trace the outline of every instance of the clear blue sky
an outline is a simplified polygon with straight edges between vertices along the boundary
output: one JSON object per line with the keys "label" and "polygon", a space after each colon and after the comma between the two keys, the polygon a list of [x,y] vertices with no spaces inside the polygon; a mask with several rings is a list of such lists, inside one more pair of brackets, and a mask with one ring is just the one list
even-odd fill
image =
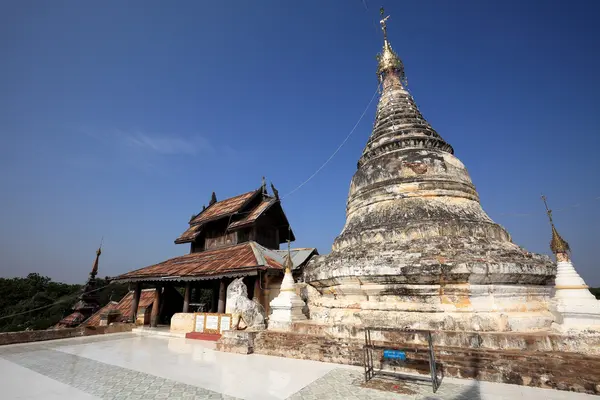
{"label": "clear blue sky", "polygon": [[[0,176],[1,200],[0,276],[17,276],[36,271],[67,282],[83,282],[92,266],[95,250],[104,235],[100,274],[112,276],[188,252],[188,246],[172,244],[191,216],[207,203],[213,190],[222,198],[255,189],[264,174],[284,195],[300,183],[325,161],[352,128],[377,87],[375,54],[381,49],[381,35],[377,25],[380,3],[368,0],[312,1],[179,1],[106,1],[98,3],[75,1],[4,1],[0,6]],[[425,117],[450,144],[468,168],[488,214],[510,231],[515,242],[531,251],[547,253],[550,231],[539,194],[547,194],[560,232],[571,244],[576,266],[589,284],[600,285],[599,239],[600,235],[600,77],[600,1],[425,1],[383,2],[391,16],[388,35],[405,64],[410,88]],[[313,246],[326,253],[344,224],[347,192],[358,159],[370,133],[375,110],[375,102],[347,144],[315,179],[282,202],[298,238],[296,246]]]}

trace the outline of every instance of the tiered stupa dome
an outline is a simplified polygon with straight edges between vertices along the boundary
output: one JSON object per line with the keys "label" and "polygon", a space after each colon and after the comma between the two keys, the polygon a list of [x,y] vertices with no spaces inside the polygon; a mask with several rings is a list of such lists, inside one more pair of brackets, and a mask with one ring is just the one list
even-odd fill
{"label": "tiered stupa dome", "polygon": [[388,42],[386,28],[387,17],[381,21],[384,32],[384,43],[377,70],[382,92],[377,108],[373,131],[358,162],[358,168],[352,179],[348,198],[346,223],[341,234],[336,238],[330,254],[313,258],[305,273],[305,280],[319,291],[309,298],[311,319],[328,323],[345,323],[355,325],[396,326],[467,330],[508,331],[547,328],[553,320],[548,305],[556,268],[548,257],[529,253],[512,242],[509,234],[489,217],[481,207],[478,194],[464,165],[454,154],[453,148],[424,119],[407,88],[403,64]]}

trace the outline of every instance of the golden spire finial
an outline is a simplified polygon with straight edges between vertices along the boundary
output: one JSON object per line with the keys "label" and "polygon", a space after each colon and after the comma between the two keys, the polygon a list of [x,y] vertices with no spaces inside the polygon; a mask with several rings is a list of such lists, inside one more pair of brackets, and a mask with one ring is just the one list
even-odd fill
{"label": "golden spire finial", "polygon": [[391,17],[388,15],[384,16],[385,12],[382,6],[380,10],[381,18],[380,23],[384,38],[383,51],[377,56],[378,64],[377,74],[381,83],[386,73],[391,73],[397,76],[402,84],[406,85],[406,78],[404,72],[404,67],[402,62],[389,43],[387,35],[387,20]]}
{"label": "golden spire finial", "polygon": [[550,243],[550,247],[552,251],[558,258],[558,254],[562,254],[566,255],[570,251],[570,247],[568,243],[560,236],[554,225],[552,217],[552,211],[547,204],[547,200],[546,196],[542,195],[541,197],[545,205],[546,210],[552,230],[552,238]]}
{"label": "golden spire finial", "polygon": [[382,18],[380,21],[380,24],[383,31],[384,37],[384,41],[387,42],[387,27],[386,23],[387,21],[390,17],[389,15],[384,17],[384,14],[385,12],[383,7],[381,7],[380,10],[380,14]]}

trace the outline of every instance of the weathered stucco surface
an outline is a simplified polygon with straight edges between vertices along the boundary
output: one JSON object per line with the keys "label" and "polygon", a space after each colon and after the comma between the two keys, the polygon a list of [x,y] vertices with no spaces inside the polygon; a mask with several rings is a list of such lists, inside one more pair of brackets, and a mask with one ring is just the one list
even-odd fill
{"label": "weathered stucco surface", "polygon": [[242,329],[259,330],[266,328],[265,321],[266,316],[264,308],[259,303],[249,299],[246,285],[244,283],[242,278],[237,278],[230,283],[227,289],[227,300],[229,303],[232,316],[232,330]]}
{"label": "weathered stucco surface", "polygon": [[194,331],[195,323],[195,313],[177,313],[172,316],[170,323],[170,331],[178,333],[186,333]]}
{"label": "weathered stucco surface", "polygon": [[549,328],[553,318],[548,308],[556,268],[548,257],[530,253],[513,243],[505,229],[492,221],[482,208],[476,190],[464,165],[453,154],[454,150],[424,119],[410,94],[402,85],[396,71],[384,71],[381,76],[383,91],[379,102],[373,131],[358,163],[358,169],[351,182],[347,206],[347,220],[342,232],[335,240],[331,254],[313,258],[305,271],[305,279],[315,290],[309,291],[308,302],[311,318],[319,322],[481,331],[518,331]]}

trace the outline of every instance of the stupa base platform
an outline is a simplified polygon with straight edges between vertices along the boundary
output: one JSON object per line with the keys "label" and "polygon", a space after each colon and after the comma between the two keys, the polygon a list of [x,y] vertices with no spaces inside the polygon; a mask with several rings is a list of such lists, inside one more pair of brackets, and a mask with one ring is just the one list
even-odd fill
{"label": "stupa base platform", "polygon": [[484,311],[446,311],[432,307],[428,309],[426,304],[420,306],[416,305],[411,310],[395,309],[390,307],[377,309],[367,308],[372,304],[377,307],[377,302],[363,302],[352,304],[347,308],[319,307],[311,305],[310,310],[311,320],[327,325],[384,326],[391,327],[404,327],[412,329],[427,329],[449,331],[520,332],[543,331],[550,330],[554,317],[551,312],[544,310],[496,312]]}
{"label": "stupa base platform", "polygon": [[[445,376],[474,379],[596,394],[600,394],[600,334],[569,335],[546,332],[531,333],[435,331],[433,335],[435,356]],[[307,321],[294,323],[292,332],[271,330],[259,332],[253,342],[254,353],[354,365],[363,365],[364,331],[358,326],[329,326]],[[401,346],[406,349],[409,359],[426,361],[427,353],[426,340],[418,335],[397,334],[386,332],[377,337],[372,334],[372,339],[383,346],[387,343]],[[426,362],[420,371],[417,362],[416,372],[428,373]],[[380,355],[376,353],[374,358],[377,369]]]}

